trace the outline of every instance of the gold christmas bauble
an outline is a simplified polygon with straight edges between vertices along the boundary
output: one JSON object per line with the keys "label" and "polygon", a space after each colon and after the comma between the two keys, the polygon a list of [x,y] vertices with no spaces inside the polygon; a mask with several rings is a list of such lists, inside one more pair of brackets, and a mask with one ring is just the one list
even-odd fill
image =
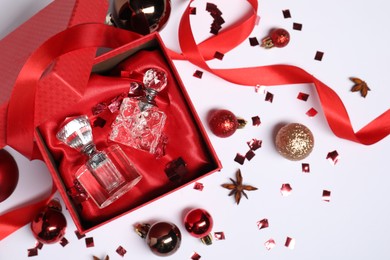
{"label": "gold christmas bauble", "polygon": [[312,152],[314,145],[314,138],[312,133],[309,128],[304,125],[297,123],[291,123],[282,127],[278,132],[275,139],[275,143],[277,151],[284,157],[290,160],[295,161],[301,160],[307,157]]}

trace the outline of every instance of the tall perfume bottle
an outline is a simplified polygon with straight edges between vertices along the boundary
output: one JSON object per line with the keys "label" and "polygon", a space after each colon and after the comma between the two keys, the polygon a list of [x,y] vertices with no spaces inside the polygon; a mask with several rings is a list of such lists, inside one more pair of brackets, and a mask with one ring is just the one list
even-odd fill
{"label": "tall perfume bottle", "polygon": [[90,123],[87,116],[78,116],[65,121],[56,135],[60,141],[75,149],[88,157],[86,164],[81,166],[75,174],[77,180],[88,194],[92,198],[99,208],[103,208],[109,205],[128,191],[137,183],[139,182],[142,177],[121,148],[117,145],[113,145],[108,147],[102,151],[97,150],[93,141],[92,130]]}
{"label": "tall perfume bottle", "polygon": [[[167,77],[165,72],[155,68],[151,68],[146,71],[143,77],[143,82],[145,95],[140,98],[125,98],[121,105],[119,113],[112,125],[112,130],[109,137],[110,140],[141,150],[143,150],[160,157],[164,154],[163,148],[166,138],[163,132],[166,120],[166,114],[158,108],[155,101],[155,97],[167,86]],[[130,84],[139,84],[134,82],[133,82]]]}

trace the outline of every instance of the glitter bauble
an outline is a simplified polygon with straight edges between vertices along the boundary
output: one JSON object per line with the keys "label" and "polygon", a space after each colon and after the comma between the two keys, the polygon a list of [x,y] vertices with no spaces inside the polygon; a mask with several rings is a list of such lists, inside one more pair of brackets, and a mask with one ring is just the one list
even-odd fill
{"label": "glitter bauble", "polygon": [[19,178],[19,172],[17,164],[15,160],[11,154],[7,151],[3,149],[1,150],[0,151],[0,202],[1,202],[7,199],[14,191],[17,185]]}
{"label": "glitter bauble", "polygon": [[55,200],[53,200],[35,217],[31,223],[31,229],[35,238],[40,242],[44,244],[50,244],[55,243],[61,241],[65,234],[67,224],[66,219],[61,210],[61,206],[59,202]]}
{"label": "glitter bauble", "polygon": [[209,125],[210,129],[216,136],[224,138],[233,135],[239,126],[239,124],[237,118],[231,111],[227,110],[217,110],[212,114],[210,119],[209,121]]}
{"label": "glitter bauble", "polygon": [[312,132],[305,126],[301,124],[297,123],[292,123],[284,126],[279,130],[276,136],[275,140],[275,144],[278,151],[282,156],[290,160],[296,161],[301,160],[307,157],[311,153],[314,146],[314,138]]}
{"label": "glitter bauble", "polygon": [[194,237],[199,238],[203,241],[202,242],[208,245],[212,243],[212,239],[210,233],[212,229],[213,225],[213,218],[206,210],[199,208],[191,210],[187,213],[184,219],[184,223],[186,230]]}
{"label": "glitter bauble", "polygon": [[279,28],[280,29],[276,29],[271,32],[270,37],[275,47],[280,47],[278,48],[284,47],[288,44],[290,40],[290,36],[287,30]]}
{"label": "glitter bauble", "polygon": [[168,222],[158,222],[152,225],[146,224],[138,224],[136,227],[136,232],[143,238],[144,238],[149,247],[153,253],[159,256],[167,256],[171,255],[176,252],[179,248],[181,243],[181,233],[179,229],[175,224]]}
{"label": "glitter bauble", "polygon": [[171,10],[171,4],[170,0],[113,0],[112,3],[112,20],[115,26],[144,35],[157,31],[160,31],[164,27],[168,20],[170,16]]}

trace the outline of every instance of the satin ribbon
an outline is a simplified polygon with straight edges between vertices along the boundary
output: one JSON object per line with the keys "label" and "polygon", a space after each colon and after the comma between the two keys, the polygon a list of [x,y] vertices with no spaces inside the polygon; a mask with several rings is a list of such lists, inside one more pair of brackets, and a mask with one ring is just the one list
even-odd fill
{"label": "satin ribbon", "polygon": [[[336,136],[366,145],[374,144],[390,134],[390,110],[386,111],[355,133],[348,114],[342,101],[334,91],[322,82],[301,68],[287,65],[274,65],[245,68],[223,69],[212,69],[207,65],[206,60],[212,59],[216,50],[225,53],[233,49],[247,38],[252,31],[256,21],[258,4],[257,0],[247,0],[252,8],[250,15],[241,22],[236,24],[198,45],[194,38],[190,23],[190,6],[193,0],[189,4],[182,17],[179,28],[179,41],[182,50],[181,54],[168,50],[169,55],[174,59],[185,59],[205,70],[233,83],[248,86],[264,85],[266,86],[305,83],[313,83],[318,94],[325,116],[330,127]],[[84,48],[104,46],[114,48],[141,37],[133,33],[98,24],[87,24],[70,28],[56,35],[43,44],[29,59],[23,68],[16,82],[8,107],[7,142],[13,147],[29,158],[35,157],[37,150],[32,141],[35,126],[33,116],[23,116],[31,115],[34,110],[34,105],[37,83],[45,68],[51,63],[53,59],[65,53]],[[36,203],[0,216],[0,239],[4,238],[15,230],[31,221],[32,212],[37,211]],[[18,215],[25,216],[14,222],[14,217]],[[39,205],[49,200],[45,199]]]}

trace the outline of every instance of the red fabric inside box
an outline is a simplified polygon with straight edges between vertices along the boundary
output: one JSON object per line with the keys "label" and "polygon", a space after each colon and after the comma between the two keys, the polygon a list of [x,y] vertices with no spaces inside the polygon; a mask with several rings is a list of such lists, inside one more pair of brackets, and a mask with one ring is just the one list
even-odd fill
{"label": "red fabric inside box", "polygon": [[[147,50],[140,50],[116,65],[103,75],[92,73],[83,100],[76,106],[72,107],[62,115],[50,120],[39,126],[38,130],[46,147],[50,152],[51,162],[58,170],[58,175],[54,175],[61,192],[65,195],[66,190],[73,186],[74,174],[81,165],[88,159],[76,151],[61,143],[55,137],[60,125],[66,117],[84,114],[88,115],[93,123],[95,117],[92,115],[91,108],[100,102],[105,102],[118,95],[128,92],[131,79],[120,77],[120,70],[134,71],[142,73],[147,69],[152,67],[159,68],[167,72],[168,85],[157,98],[157,105],[167,114],[167,119],[164,132],[168,138],[168,143],[166,147],[166,154],[162,158],[156,159],[154,155],[125,146],[121,145],[122,148],[132,161],[143,177],[139,183],[129,192],[108,207],[100,210],[91,199],[82,203],[82,210],[73,203],[72,207],[76,216],[71,213],[72,217],[76,217],[76,226],[80,222],[81,229],[85,230],[90,229],[124,213],[134,209],[200,177],[219,169],[220,165],[216,157],[204,135],[187,97],[180,83],[176,78],[175,73],[167,62],[164,54],[158,46]],[[117,114],[107,110],[98,116],[108,121],[103,128],[93,127],[94,140],[98,149],[103,149],[114,142],[108,140],[111,124]],[[187,164],[188,172],[179,184],[169,180],[164,171],[166,164],[181,156]],[[65,201],[71,201],[68,197]]]}

